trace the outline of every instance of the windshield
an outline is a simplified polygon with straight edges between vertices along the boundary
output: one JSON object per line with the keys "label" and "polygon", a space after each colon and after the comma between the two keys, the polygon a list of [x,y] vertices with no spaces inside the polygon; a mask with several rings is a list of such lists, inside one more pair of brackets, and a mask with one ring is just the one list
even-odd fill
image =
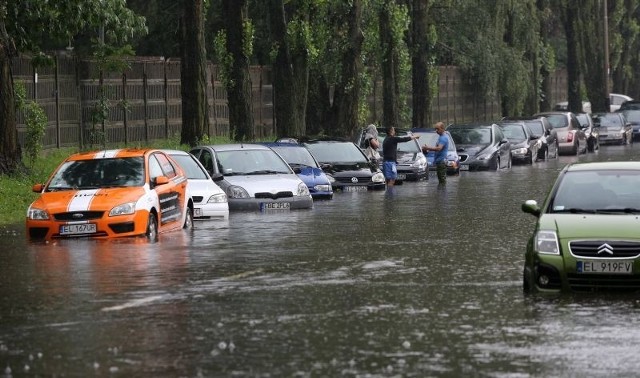
{"label": "windshield", "polygon": [[449,128],[448,130],[453,139],[456,144],[491,144],[491,130],[488,128],[473,128],[465,127],[457,128]]}
{"label": "windshield", "polygon": [[594,116],[594,124],[601,127],[605,127],[609,129],[622,129],[623,126],[621,118],[616,114],[602,114]]}
{"label": "windshield", "polygon": [[343,163],[347,164],[362,163],[368,163],[368,160],[361,150],[353,142],[312,142],[304,144],[316,159],[317,160],[322,163]]}
{"label": "windshield", "polygon": [[221,168],[222,173],[227,176],[232,175],[261,174],[293,173],[287,163],[276,153],[270,149],[266,150],[242,149],[240,150],[218,151],[217,155]]}
{"label": "windshield", "polygon": [[47,188],[47,191],[66,190],[75,189],[73,190],[108,188],[109,187],[127,187],[142,186],[145,180],[145,176],[142,157],[130,157],[128,158],[110,158],[70,161],[66,162],[57,170]]}
{"label": "windshield", "polygon": [[542,136],[544,133],[544,128],[541,121],[528,121],[524,123],[529,127],[530,131],[531,130],[532,134],[538,137]]}
{"label": "windshield", "polygon": [[551,212],[631,212],[640,211],[640,172],[631,170],[603,170],[601,171],[581,171],[567,172],[563,177],[557,189],[551,205]]}
{"label": "windshield", "polygon": [[306,148],[302,147],[283,147],[275,146],[271,148],[281,155],[285,161],[289,164],[293,166],[299,166],[318,167],[310,152]]}
{"label": "windshield", "polygon": [[547,115],[546,117],[553,128],[565,128],[569,126],[567,117],[566,116],[562,114],[557,114],[559,115]]}
{"label": "windshield", "polygon": [[205,171],[196,162],[192,156],[188,155],[171,155],[171,159],[172,158],[181,166],[185,173],[188,179],[200,179],[205,180],[209,179],[209,178]]}
{"label": "windshield", "polygon": [[515,142],[519,142],[523,141],[527,139],[525,131],[523,125],[519,124],[503,124],[499,127],[501,127],[503,131],[506,138],[510,141]]}
{"label": "windshield", "polygon": [[[397,151],[399,152],[412,153],[416,153],[421,152],[421,148],[419,146],[414,140],[410,140],[410,141],[403,142],[397,144]],[[382,151],[382,146],[386,136],[382,135],[383,136],[379,136],[380,146],[377,150]],[[399,135],[397,136],[404,137],[408,135],[406,135]]]}
{"label": "windshield", "polygon": [[622,112],[627,120],[630,122],[635,123],[639,123],[640,121],[640,110],[626,110]]}

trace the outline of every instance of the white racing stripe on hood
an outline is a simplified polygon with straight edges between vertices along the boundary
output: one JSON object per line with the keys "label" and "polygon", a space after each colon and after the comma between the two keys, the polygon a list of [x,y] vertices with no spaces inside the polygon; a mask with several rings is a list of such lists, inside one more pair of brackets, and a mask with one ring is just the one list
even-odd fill
{"label": "white racing stripe on hood", "polygon": [[113,158],[117,156],[117,154],[122,150],[120,149],[116,149],[112,150],[107,150],[101,151],[95,154],[94,158],[96,159],[105,158]]}
{"label": "white racing stripe on hood", "polygon": [[81,190],[77,192],[73,197],[68,206],[67,211],[71,212],[76,211],[85,211],[90,209],[90,205],[96,194],[100,189],[92,189],[90,190]]}

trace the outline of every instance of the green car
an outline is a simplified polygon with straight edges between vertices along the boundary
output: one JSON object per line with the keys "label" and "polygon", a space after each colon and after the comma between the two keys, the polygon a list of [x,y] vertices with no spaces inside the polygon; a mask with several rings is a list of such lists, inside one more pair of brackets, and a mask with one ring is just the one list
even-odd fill
{"label": "green car", "polygon": [[640,162],[614,162],[575,163],[567,166],[561,171],[549,194],[541,207],[533,200],[526,201],[522,206],[522,210],[538,218],[534,233],[527,244],[523,277],[523,288],[525,292],[547,292],[551,293],[587,291],[635,291],[640,289]]}

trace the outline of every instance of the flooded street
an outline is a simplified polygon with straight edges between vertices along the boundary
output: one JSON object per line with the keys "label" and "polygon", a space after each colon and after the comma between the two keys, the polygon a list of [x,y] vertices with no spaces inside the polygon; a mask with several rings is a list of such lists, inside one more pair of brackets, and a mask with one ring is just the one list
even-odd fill
{"label": "flooded street", "polygon": [[432,377],[548,377],[637,376],[640,366],[636,353],[640,346],[640,300],[634,296],[586,295],[549,298],[522,295],[522,269],[526,242],[534,227],[535,217],[521,212],[520,205],[527,199],[542,201],[561,168],[570,161],[639,160],[640,146],[602,146],[599,152],[577,157],[564,157],[500,172],[464,172],[458,177],[450,177],[446,187],[438,187],[435,177],[428,182],[408,183],[386,191],[363,193],[337,193],[333,200],[316,202],[313,209],[278,213],[231,213],[228,222],[197,222],[194,231],[163,234],[156,245],[137,239],[111,241],[73,240],[42,244],[26,244],[23,226],[2,229],[0,260],[0,377],[47,376],[209,377],[214,376],[293,377],[367,376]]}

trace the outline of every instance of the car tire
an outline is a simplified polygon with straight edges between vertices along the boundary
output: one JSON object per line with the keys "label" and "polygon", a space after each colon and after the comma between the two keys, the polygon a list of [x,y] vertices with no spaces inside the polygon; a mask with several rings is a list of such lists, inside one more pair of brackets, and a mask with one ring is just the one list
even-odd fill
{"label": "car tire", "polygon": [[527,279],[525,274],[523,274],[523,293],[526,294],[530,294],[531,292],[531,286],[528,279]]}
{"label": "car tire", "polygon": [[157,242],[158,240],[158,224],[157,219],[155,214],[151,212],[152,213],[149,213],[148,221],[146,230],[145,235],[150,242]]}
{"label": "car tire", "polygon": [[576,142],[574,145],[572,152],[572,156],[573,155],[577,156],[579,152],[579,142]]}
{"label": "car tire", "polygon": [[193,210],[190,206],[189,208],[188,206],[185,218],[185,221],[183,225],[183,229],[189,230],[193,229],[194,224],[193,217]]}

